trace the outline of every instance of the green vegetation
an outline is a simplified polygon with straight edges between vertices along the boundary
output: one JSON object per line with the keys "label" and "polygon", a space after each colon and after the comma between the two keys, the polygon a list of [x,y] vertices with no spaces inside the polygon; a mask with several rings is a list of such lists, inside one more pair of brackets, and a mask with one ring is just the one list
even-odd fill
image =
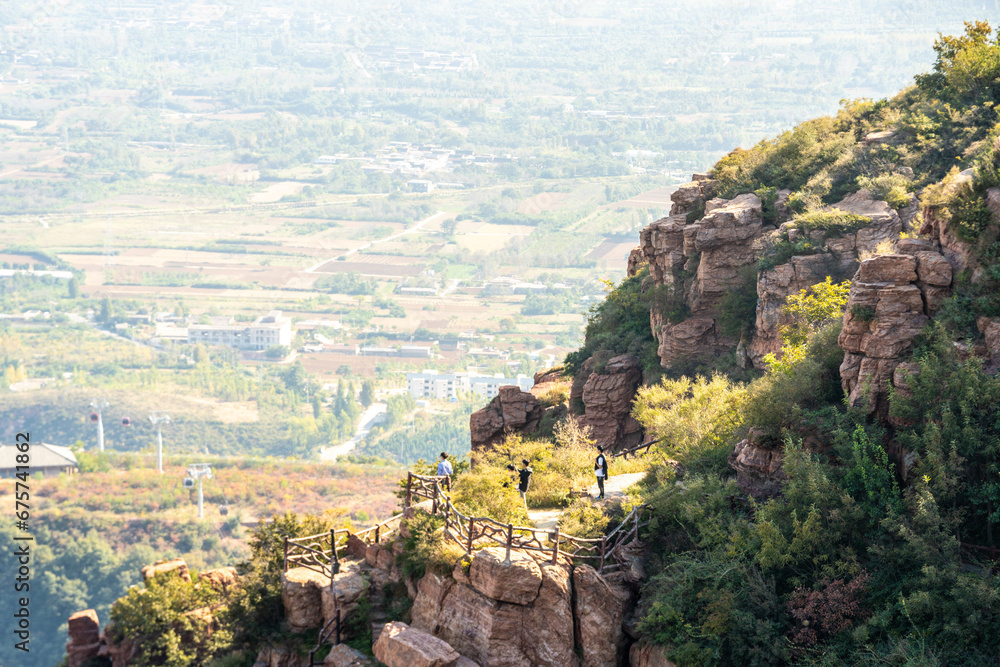
{"label": "green vegetation", "polygon": [[[726,196],[766,186],[791,188],[796,227],[831,235],[857,228],[858,220],[818,208],[864,186],[897,208],[909,204],[908,191],[927,184],[922,201],[939,224],[944,221],[972,246],[979,266],[976,283],[960,275],[956,291],[917,342],[911,369],[890,393],[889,420],[845,406],[838,370],[844,353],[836,344],[849,284],[827,280],[788,298],[782,313],[793,321],[782,329],[783,350],[768,359],[770,373],[745,385],[717,377],[663,381],[640,390],[633,413],[677,463],[655,465],[643,495],[654,509],[651,552],[656,573],[645,589],[641,632],[666,648],[669,659],[684,665],[740,664],[991,665],[1000,653],[1000,585],[981,546],[995,546],[1000,513],[1000,435],[995,406],[1000,397],[1000,379],[974,357],[960,357],[955,337],[971,338],[976,314],[994,313],[997,227],[985,206],[986,189],[999,183],[993,176],[996,80],[1000,69],[1000,43],[985,23],[973,23],[962,36],[939,38],[934,70],[891,101],[846,103],[837,116],[808,122],[777,138],[725,157],[713,170]],[[773,453],[780,447],[784,477],[780,494],[742,499],[725,458],[742,439],[745,445]],[[852,317],[867,322],[875,315],[870,307],[854,307]],[[875,130],[893,130],[878,141],[858,142]],[[809,251],[792,245],[772,249],[771,262],[777,253]]]}
{"label": "green vegetation", "polygon": [[625,278],[616,286],[608,282],[606,299],[591,307],[585,331],[584,344],[580,349],[567,355],[565,363],[568,374],[575,374],[586,360],[598,353],[603,353],[608,357],[623,354],[629,354],[638,357],[648,371],[658,368],[657,343],[651,333],[649,321],[650,301],[641,291],[642,280],[648,275],[648,267],[634,276]]}

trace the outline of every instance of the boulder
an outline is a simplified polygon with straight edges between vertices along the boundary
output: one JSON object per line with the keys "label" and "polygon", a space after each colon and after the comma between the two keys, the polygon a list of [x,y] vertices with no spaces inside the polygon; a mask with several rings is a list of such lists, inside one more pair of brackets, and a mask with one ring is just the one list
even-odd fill
{"label": "boulder", "polygon": [[334,646],[328,654],[323,663],[323,667],[375,667],[374,661],[355,649],[345,644],[339,644]]}
{"label": "boulder", "polygon": [[694,174],[691,182],[680,185],[671,195],[672,205],[670,211],[670,215],[682,215],[695,210],[702,206],[706,200],[710,198],[716,182],[705,175]]}
{"label": "boulder", "polygon": [[765,447],[760,444],[760,433],[752,429],[748,437],[738,442],[728,458],[729,465],[737,472],[737,484],[743,492],[759,500],[778,495],[786,477],[782,467],[783,456],[781,447]]}
{"label": "boulder", "polygon": [[295,633],[300,633],[311,629],[320,627],[324,624],[322,600],[322,589],[330,585],[330,580],[327,576],[303,567],[293,568],[282,574],[281,580],[282,590],[282,599],[285,610],[285,620],[289,630]]}
{"label": "boulder", "polygon": [[489,597],[470,585],[428,574],[418,584],[419,593],[413,607],[414,626],[445,640],[457,650],[485,667],[530,666],[572,667],[578,663],[574,651],[574,630],[570,565],[565,559],[554,565],[542,558],[534,558],[532,553],[512,550],[512,561],[526,558],[534,561],[541,574],[541,584],[532,603],[526,605],[499,601]]}
{"label": "boulder", "polygon": [[68,634],[72,643],[81,644],[89,644],[98,642],[100,639],[100,629],[99,622],[96,610],[92,609],[88,609],[76,613],[70,616],[68,620]]}
{"label": "boulder", "polygon": [[80,667],[89,660],[98,656],[101,648],[99,620],[96,611],[92,608],[72,614],[68,620],[68,632],[69,640],[66,646],[67,661],[68,667]]}
{"label": "boulder", "polygon": [[580,420],[581,426],[589,426],[595,443],[609,450],[629,447],[641,443],[643,435],[642,427],[631,415],[632,402],[642,379],[641,365],[637,358],[626,355],[620,355],[609,360],[601,372],[595,372],[589,375],[584,385],[582,395],[585,412]]}
{"label": "boulder", "polygon": [[669,368],[674,362],[684,359],[695,359],[708,356],[716,356],[725,346],[719,344],[719,337],[714,318],[703,316],[690,318],[674,325],[664,324],[659,328],[658,336],[658,354],[664,367]]}
{"label": "boulder", "polygon": [[505,559],[505,547],[491,547],[477,551],[473,558],[470,571],[470,579],[473,587],[488,597],[498,601],[524,605],[530,604],[535,601],[542,583],[542,572],[535,560],[522,551],[511,550],[509,561]]}
{"label": "boulder", "polygon": [[515,386],[503,386],[488,405],[470,416],[471,444],[474,451],[488,449],[502,441],[508,431],[532,431],[537,429],[544,411],[535,396]]}
{"label": "boulder", "polygon": [[460,654],[445,641],[397,621],[385,624],[373,648],[373,652],[379,661],[389,667],[454,667],[461,658]]}
{"label": "boulder", "polygon": [[618,573],[604,577],[588,565],[579,565],[573,570],[574,598],[574,612],[577,640],[581,650],[583,667],[616,667],[625,662],[627,638],[622,625],[634,607],[634,595],[630,588],[623,583]]}
{"label": "boulder", "polygon": [[857,281],[868,283],[878,283],[887,282],[897,284],[908,284],[917,280],[917,259],[910,255],[888,254],[873,257],[861,263],[856,276]]}
{"label": "boulder", "polygon": [[990,317],[979,317],[976,321],[977,328],[984,337],[985,343],[987,361],[991,370],[1000,367],[1000,318]]}
{"label": "boulder", "polygon": [[632,645],[629,652],[629,667],[676,667],[675,663],[667,659],[665,647],[654,645],[646,641],[641,641]]}
{"label": "boulder", "polygon": [[190,573],[187,565],[183,558],[173,559],[174,560],[161,561],[149,566],[142,568],[141,573],[144,582],[148,582],[151,578],[166,575],[177,576],[186,581],[191,581]]}
{"label": "boulder", "polygon": [[235,567],[225,567],[204,571],[198,574],[199,580],[205,582],[214,589],[221,593],[228,593],[236,583],[238,579],[238,574]]}

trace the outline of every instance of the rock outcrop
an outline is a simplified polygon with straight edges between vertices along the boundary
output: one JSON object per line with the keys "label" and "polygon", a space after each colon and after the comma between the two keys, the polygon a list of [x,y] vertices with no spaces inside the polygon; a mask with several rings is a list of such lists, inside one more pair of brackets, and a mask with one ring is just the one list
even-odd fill
{"label": "rock outcrop", "polygon": [[334,646],[326,657],[323,663],[323,667],[375,667],[374,661],[355,649],[345,644],[339,644]]}
{"label": "rock outcrop", "polygon": [[69,640],[66,646],[67,660],[68,667],[80,667],[89,660],[98,656],[101,646],[101,639],[99,622],[96,610],[90,609],[72,614],[68,620],[68,632]]}
{"label": "rock outcrop", "polygon": [[748,349],[749,356],[755,367],[764,368],[763,357],[768,354],[779,354],[782,346],[781,328],[791,324],[791,320],[781,312],[788,296],[823,281],[827,275],[835,275],[837,271],[836,259],[827,254],[792,257],[789,262],[759,273],[757,284],[758,299],[756,312],[755,335]]}
{"label": "rock outcrop", "polygon": [[837,282],[851,277],[857,269],[860,256],[874,252],[881,242],[898,238],[903,225],[902,217],[884,201],[876,199],[866,190],[861,190],[834,204],[831,208],[867,218],[872,222],[860,229],[840,235],[828,236],[828,232],[815,230],[808,233],[798,228],[794,221],[783,223],[774,238],[793,243],[808,239],[814,254],[794,256],[788,262],[759,273],[757,283],[758,300],[754,336],[748,349],[749,357],[755,367],[764,368],[763,357],[769,353],[778,354],[781,349],[781,328],[791,322],[780,312],[788,296],[823,281],[828,275]]}
{"label": "rock outcrop", "polygon": [[618,667],[627,649],[627,637],[624,631],[623,624],[635,605],[635,596],[631,588],[624,584],[620,572],[602,577],[589,565],[579,565],[573,569],[574,606],[576,631],[583,658],[582,667]]}
{"label": "rock outcrop", "polygon": [[397,621],[386,624],[373,647],[373,652],[379,661],[389,667],[457,667],[460,663],[462,656],[443,640]]}
{"label": "rock outcrop", "polygon": [[948,294],[952,276],[952,265],[927,242],[904,239],[898,245],[896,254],[876,256],[862,262],[853,282],[844,316],[844,325],[838,341],[845,354],[840,370],[842,384],[851,404],[885,420],[888,410],[887,395],[897,367],[908,357],[913,341]]}
{"label": "rock outcrop", "polygon": [[162,561],[142,568],[141,573],[144,582],[148,582],[151,578],[166,575],[171,575],[178,576],[186,581],[191,581],[189,569],[184,559],[179,558],[174,560]]}
{"label": "rock outcrop", "polygon": [[544,410],[534,395],[515,386],[504,386],[499,389],[499,394],[485,407],[470,416],[471,441],[473,450],[488,449],[502,441],[508,432],[529,432],[537,430]]}
{"label": "rock outcrop", "polygon": [[675,663],[667,659],[664,648],[643,641],[635,643],[631,648],[629,655],[629,667],[676,667]]}
{"label": "rock outcrop", "polygon": [[285,608],[285,622],[290,632],[299,633],[324,625],[322,599],[322,590],[330,585],[330,578],[306,567],[296,567],[284,572],[281,577],[282,600]]}
{"label": "rock outcrop", "polygon": [[[447,577],[429,574],[420,580],[412,612],[413,626],[444,640],[462,654],[484,666],[550,665],[567,666],[576,665],[570,565],[564,560],[555,565],[528,552],[511,550],[511,565],[504,566],[504,549],[488,548],[476,553],[466,582],[462,573]],[[507,580],[517,582],[516,593],[505,590]]]}
{"label": "rock outcrop", "polygon": [[224,567],[211,570],[202,571],[198,575],[199,580],[204,582],[220,593],[227,594],[235,585],[238,579],[237,571],[235,567]]}
{"label": "rock outcrop", "polygon": [[752,429],[747,437],[737,443],[732,454],[728,458],[729,465],[737,472],[737,484],[743,492],[759,500],[775,496],[780,490],[786,476],[782,468],[783,452],[782,447],[763,447],[758,440],[759,433]]}
{"label": "rock outcrop", "polygon": [[[678,190],[671,216],[654,222],[640,233],[640,241],[643,255],[649,265],[652,283],[670,291],[675,301],[682,300],[691,314],[681,322],[668,322],[656,307],[651,312],[651,329],[658,342],[661,364],[668,368],[680,360],[711,357],[735,348],[737,341],[724,336],[717,324],[718,307],[728,291],[739,282],[740,271],[758,260],[759,250],[755,243],[763,228],[761,200],[754,194],[741,195],[732,200],[714,199],[706,201],[696,196],[705,193],[707,180],[695,182]],[[687,215],[704,205],[704,217],[689,224]]]}
{"label": "rock outcrop", "polygon": [[581,426],[589,426],[595,443],[611,450],[626,448],[641,443],[643,436],[642,426],[631,416],[632,401],[642,381],[641,365],[637,358],[626,355],[620,355],[609,360],[599,372],[593,372],[588,375],[581,392],[584,413],[580,419]]}
{"label": "rock outcrop", "polygon": [[[919,234],[929,237],[939,247],[941,252],[951,265],[956,274],[975,267],[972,252],[972,246],[962,241],[952,228],[946,216],[941,214],[939,206],[928,206],[923,209],[923,223]],[[943,201],[949,200],[963,188],[971,184],[974,178],[974,170],[970,168],[946,179],[940,197]],[[991,211],[995,220],[999,217],[994,210],[1000,211],[1000,190],[992,189],[987,195],[987,206],[992,204]]]}

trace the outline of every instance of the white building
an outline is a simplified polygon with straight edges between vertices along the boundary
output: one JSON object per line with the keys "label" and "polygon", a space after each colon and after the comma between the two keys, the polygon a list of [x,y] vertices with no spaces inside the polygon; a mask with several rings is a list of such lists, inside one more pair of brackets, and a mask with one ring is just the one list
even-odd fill
{"label": "white building", "polygon": [[281,311],[273,311],[259,318],[251,324],[237,324],[231,318],[226,324],[189,324],[187,339],[188,343],[198,343],[224,345],[242,350],[264,350],[277,345],[291,347],[292,338],[291,319],[283,316]]}
{"label": "white building", "polygon": [[533,386],[533,377],[519,375],[515,378],[505,377],[501,374],[487,375],[466,372],[450,373],[439,373],[438,371],[426,369],[419,373],[406,373],[408,392],[415,398],[425,398],[448,399],[455,398],[461,393],[474,393],[482,398],[491,399],[498,395],[501,386],[515,385],[526,392]]}

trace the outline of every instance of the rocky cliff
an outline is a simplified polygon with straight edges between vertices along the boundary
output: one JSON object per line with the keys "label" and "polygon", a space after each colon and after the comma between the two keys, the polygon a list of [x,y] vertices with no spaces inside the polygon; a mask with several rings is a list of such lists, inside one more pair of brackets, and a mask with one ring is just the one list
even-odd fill
{"label": "rocky cliff", "polygon": [[[620,354],[601,363],[599,358],[588,359],[574,378],[566,378],[557,370],[544,371],[535,375],[533,387],[527,393],[514,386],[502,387],[499,394],[485,407],[470,416],[471,445],[473,451],[488,449],[512,433],[533,437],[548,435],[556,422],[570,413],[584,427],[590,427],[592,436],[597,444],[614,449],[631,446],[640,442],[643,436],[641,425],[631,417],[631,405],[636,391],[642,381],[642,371],[637,358]],[[553,404],[553,395],[559,402]]]}

